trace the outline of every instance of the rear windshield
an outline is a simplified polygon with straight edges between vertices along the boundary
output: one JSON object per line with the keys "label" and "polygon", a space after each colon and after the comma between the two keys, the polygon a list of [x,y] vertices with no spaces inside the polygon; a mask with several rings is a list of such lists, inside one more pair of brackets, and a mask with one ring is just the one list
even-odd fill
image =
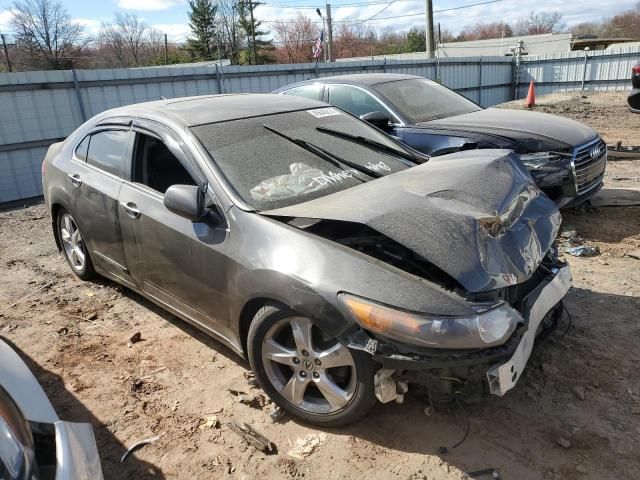
{"label": "rear windshield", "polygon": [[[190,128],[207,150],[230,184],[245,202],[258,210],[267,210],[289,206],[340,191],[410,167],[411,163],[392,152],[388,153],[316,130],[320,127],[370,139],[406,154],[404,150],[381,133],[366,124],[333,107],[314,109],[202,125]],[[280,135],[307,142],[324,151],[330,156],[329,160],[307,150]],[[339,157],[352,165],[344,164],[332,156]]]}
{"label": "rear windshield", "polygon": [[463,96],[435,82],[424,79],[411,79],[384,83],[372,87],[383,95],[414,123],[422,122],[459,115],[481,110],[481,108]]}

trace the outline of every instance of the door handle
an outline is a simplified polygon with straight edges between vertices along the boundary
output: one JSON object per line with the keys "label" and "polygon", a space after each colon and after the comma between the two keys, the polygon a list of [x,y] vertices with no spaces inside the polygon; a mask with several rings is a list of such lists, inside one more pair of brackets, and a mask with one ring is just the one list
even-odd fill
{"label": "door handle", "polygon": [[82,182],[79,175],[77,174],[73,174],[69,173],[68,176],[73,186],[78,187],[82,185]]}
{"label": "door handle", "polygon": [[137,218],[140,217],[141,213],[140,211],[134,203],[130,202],[120,202],[121,205],[129,216],[133,218]]}

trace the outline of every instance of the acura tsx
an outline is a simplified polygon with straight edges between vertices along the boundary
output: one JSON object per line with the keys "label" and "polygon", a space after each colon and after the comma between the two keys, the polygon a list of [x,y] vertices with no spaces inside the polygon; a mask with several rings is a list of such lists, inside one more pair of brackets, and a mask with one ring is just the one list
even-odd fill
{"label": "acura tsx", "polygon": [[484,390],[501,396],[515,385],[522,374],[537,336],[556,326],[562,311],[562,300],[570,285],[570,269],[557,259],[554,241],[561,220],[557,206],[536,187],[515,154],[506,150],[467,151],[430,159],[405,147],[354,116],[317,101],[278,95],[224,95],[165,100],[122,107],[101,113],[77,129],[65,141],[51,146],[43,162],[43,184],[56,242],[74,274],[85,280],[98,273],[126,286],[200,328],[248,359],[260,385],[275,403],[298,419],[319,425],[342,425],[359,419],[377,399],[384,402],[400,399],[409,383],[428,386],[436,395],[452,398]]}

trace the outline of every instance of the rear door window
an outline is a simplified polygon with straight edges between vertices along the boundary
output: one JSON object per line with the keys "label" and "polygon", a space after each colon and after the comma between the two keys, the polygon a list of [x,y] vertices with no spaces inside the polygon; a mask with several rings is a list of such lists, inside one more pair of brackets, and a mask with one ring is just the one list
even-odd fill
{"label": "rear door window", "polygon": [[119,176],[123,175],[125,164],[125,154],[129,135],[129,131],[119,130],[105,130],[91,135],[89,145],[87,156],[87,163],[109,173]]}

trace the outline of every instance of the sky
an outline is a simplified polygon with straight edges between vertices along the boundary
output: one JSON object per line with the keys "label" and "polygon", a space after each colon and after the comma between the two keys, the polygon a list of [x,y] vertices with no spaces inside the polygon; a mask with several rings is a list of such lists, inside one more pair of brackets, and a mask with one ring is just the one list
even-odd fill
{"label": "sky", "polygon": [[[455,34],[466,25],[482,22],[501,21],[512,23],[532,10],[539,11],[560,12],[568,26],[587,21],[597,21],[633,7],[638,0],[583,0],[577,3],[564,0],[539,0],[535,2],[518,0],[499,0],[482,5],[457,10],[439,11],[478,3],[484,0],[433,0],[434,22]],[[90,34],[98,33],[102,21],[111,21],[115,12],[134,13],[146,23],[163,33],[167,33],[170,40],[176,42],[184,41],[189,32],[186,0],[60,0],[75,20],[85,26],[85,31]],[[413,27],[424,28],[425,0],[332,0],[331,5],[333,21],[373,19],[366,23],[377,29],[388,28],[398,32],[406,31]],[[264,4],[256,9],[257,18],[265,21],[265,27],[277,19],[283,20],[293,17],[300,11],[310,17],[320,20],[314,9],[320,6],[324,13],[324,0],[263,0]],[[0,0],[0,32],[11,33],[10,25],[12,0]],[[411,14],[421,15],[391,18]]]}

